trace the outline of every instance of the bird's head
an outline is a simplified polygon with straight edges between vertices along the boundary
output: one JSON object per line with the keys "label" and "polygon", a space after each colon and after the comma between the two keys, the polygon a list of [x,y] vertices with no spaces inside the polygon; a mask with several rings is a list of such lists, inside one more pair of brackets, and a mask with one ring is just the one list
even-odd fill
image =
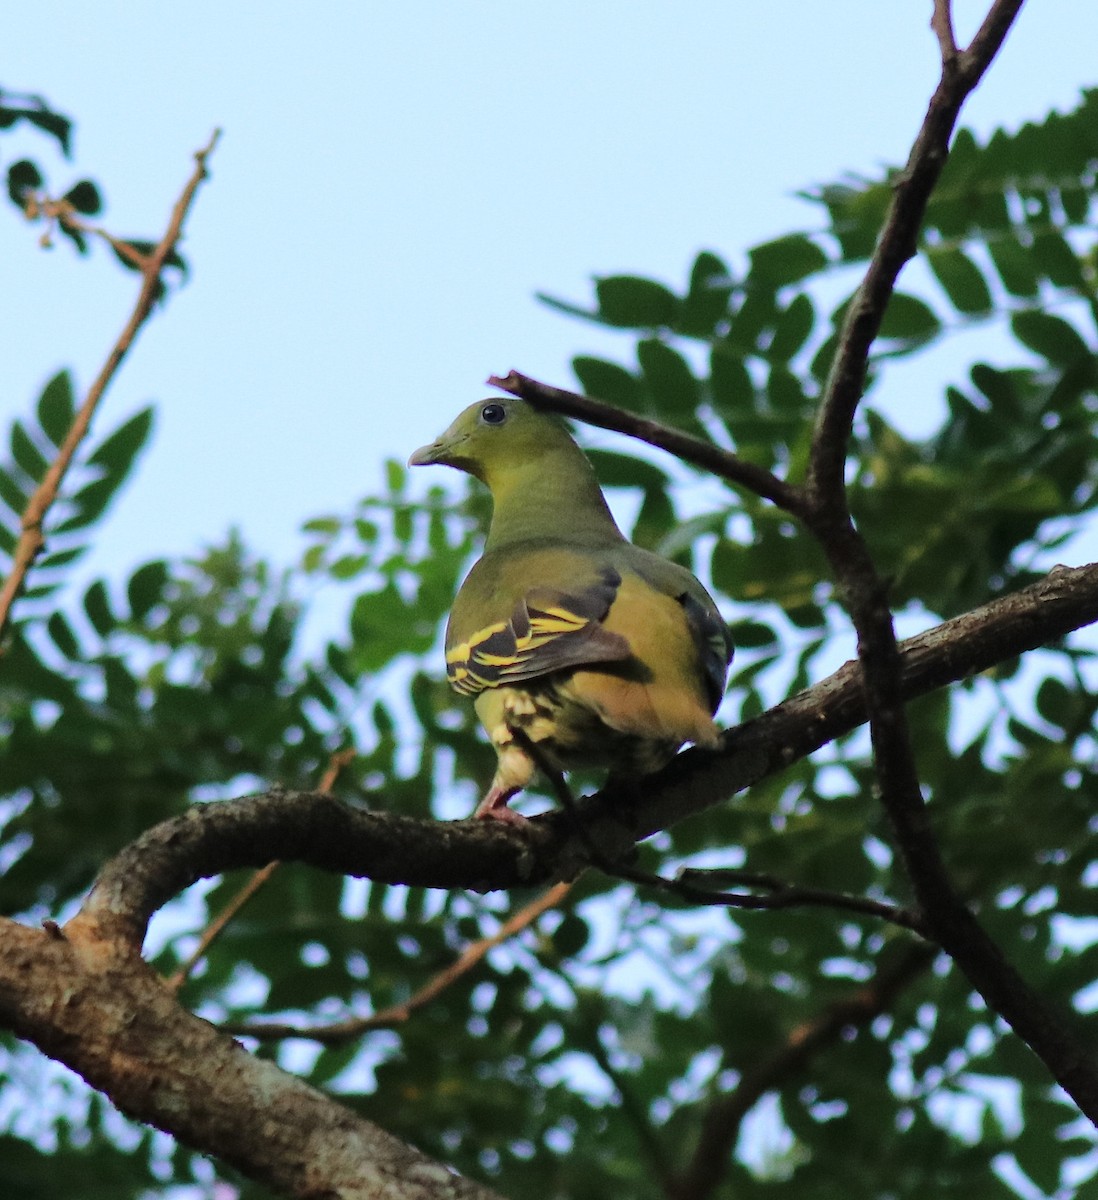
{"label": "bird's head", "polygon": [[409,459],[409,466],[445,464],[469,473],[494,489],[502,475],[514,472],[543,461],[556,450],[579,456],[579,451],[561,420],[552,414],[539,411],[523,400],[511,398],[483,400],[467,407],[436,440],[414,452]]}

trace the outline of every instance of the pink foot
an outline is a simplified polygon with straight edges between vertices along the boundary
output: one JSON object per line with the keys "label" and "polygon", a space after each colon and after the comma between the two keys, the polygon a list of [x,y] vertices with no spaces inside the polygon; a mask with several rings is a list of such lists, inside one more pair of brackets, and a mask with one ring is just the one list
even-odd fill
{"label": "pink foot", "polygon": [[507,803],[521,788],[498,789],[492,786],[473,814],[475,820],[492,820],[515,826],[521,826],[527,824],[527,818],[509,808]]}

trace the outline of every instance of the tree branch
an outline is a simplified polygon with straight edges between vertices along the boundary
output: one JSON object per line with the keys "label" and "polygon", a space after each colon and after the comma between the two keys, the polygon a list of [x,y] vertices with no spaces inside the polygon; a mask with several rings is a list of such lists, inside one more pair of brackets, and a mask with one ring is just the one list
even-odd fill
{"label": "tree branch", "polygon": [[[863,392],[870,347],[877,335],[901,269],[916,253],[917,237],[928,202],[948,155],[949,143],[960,109],[996,54],[1024,0],[996,0],[976,37],[960,58],[944,61],[941,79],[931,99],[927,113],[904,168],[895,181],[893,199],[867,271],[848,308],[825,387],[814,434],[807,484],[814,508],[840,506],[851,425]],[[941,42],[940,20],[936,18],[934,28]]]}
{"label": "tree branch", "polygon": [[206,163],[218,140],[219,131],[215,131],[206,146],[195,154],[195,167],[172,211],[167,229],[157,246],[141,264],[142,284],[132,312],[99,373],[89,389],[53,462],[29,499],[21,520],[21,533],[12,554],[12,568],[0,589],[0,639],[6,630],[14,602],[24,587],[27,575],[44,546],[43,522],[49,509],[56,499],[62,482],[81,442],[86,435],[97,407],[119,367],[151,313],[159,293],[162,273],[180,238],[185,220],[200,184],[207,176]]}
{"label": "tree branch", "polygon": [[958,49],[955,39],[952,20],[951,0],[934,0],[933,11],[930,25],[938,40],[943,68],[957,57]]}
{"label": "tree branch", "polygon": [[251,1056],[233,1039],[185,1011],[131,946],[103,939],[93,927],[38,930],[0,920],[0,1023],[79,1073],[127,1115],[166,1130],[185,1143],[220,1158],[282,1195],[319,1200],[500,1200],[496,1192],[462,1178],[268,1061]]}
{"label": "tree branch", "polygon": [[[1098,1125],[1098,1072],[1063,1017],[1028,987],[962,901],[947,873],[924,801],[906,717],[902,667],[888,600],[888,588],[877,572],[869,549],[850,518],[844,476],[851,426],[864,386],[867,359],[902,266],[915,254],[918,232],[931,193],[947,157],[949,141],[959,110],[1001,45],[1023,0],[995,0],[971,46],[958,57],[945,54],[940,81],[903,173],[897,179],[892,203],[866,275],[848,310],[819,411],[810,454],[807,524],[823,546],[856,630],[879,794],[916,896],[931,933],[962,970],[986,1002],[1028,1043],[1087,1117]],[[941,8],[934,23],[940,44],[946,36]]]}
{"label": "tree branch", "polygon": [[527,401],[537,407],[560,413],[598,427],[625,434],[670,453],[687,463],[707,471],[733,484],[744,488],[795,515],[802,516],[805,511],[805,499],[801,490],[780,479],[767,470],[713,444],[652,420],[635,415],[607,403],[539,382],[512,369],[505,377],[490,376],[487,383]]}
{"label": "tree branch", "polygon": [[[276,792],[198,806],[149,830],[107,864],[82,910],[62,929],[33,930],[0,921],[0,1023],[76,1070],[133,1117],[158,1126],[292,1195],[308,1195],[303,1173],[354,1180],[336,1194],[341,1197],[411,1196],[361,1181],[406,1177],[423,1182],[420,1196],[489,1196],[412,1153],[299,1082],[244,1053],[231,1039],[187,1014],[138,956],[150,912],[200,877],[280,859],[386,882],[486,890],[565,879],[582,869],[589,852],[564,812],[536,818],[520,831],[471,820],[446,824],[349,807],[328,794]],[[849,662],[833,676],[725,735],[720,752],[689,751],[629,791],[606,792],[578,803],[587,835],[618,853],[632,841],[728,797],[858,726],[867,718],[859,665]],[[1039,583],[903,643],[903,695],[909,699],[970,675],[1098,619],[1098,563],[1084,568],[1058,568]],[[247,1126],[255,1093],[269,1097],[262,1136]],[[1090,1057],[1079,1050],[1079,1069],[1088,1079],[1095,1074]],[[198,1102],[190,1113],[183,1094]]]}

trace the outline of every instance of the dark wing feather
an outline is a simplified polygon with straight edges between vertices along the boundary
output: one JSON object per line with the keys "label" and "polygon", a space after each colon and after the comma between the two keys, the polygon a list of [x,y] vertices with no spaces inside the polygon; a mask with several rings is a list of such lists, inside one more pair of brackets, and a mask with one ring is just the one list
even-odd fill
{"label": "dark wing feather", "polygon": [[447,652],[447,673],[453,687],[462,694],[475,695],[487,689],[512,684],[565,669],[628,658],[631,652],[627,639],[604,628],[602,624],[622,581],[617,571],[609,568],[603,570],[597,582],[575,594],[547,588],[535,588],[517,602],[509,620],[490,624]]}
{"label": "dark wing feather", "polygon": [[715,712],[724,694],[728,669],[734,650],[730,631],[716,609],[704,604],[687,591],[679,597],[695,642],[699,649],[706,675],[707,690],[711,711]]}

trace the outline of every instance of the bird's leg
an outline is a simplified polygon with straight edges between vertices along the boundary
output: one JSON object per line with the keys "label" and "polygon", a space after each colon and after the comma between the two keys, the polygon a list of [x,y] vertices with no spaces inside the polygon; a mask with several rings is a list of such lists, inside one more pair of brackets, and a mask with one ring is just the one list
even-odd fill
{"label": "bird's leg", "polygon": [[506,787],[494,782],[478,806],[473,815],[475,819],[498,821],[510,825],[526,825],[527,818],[508,807],[509,800],[522,789],[518,787]]}
{"label": "bird's leg", "polygon": [[535,772],[534,762],[516,739],[514,731],[507,725],[502,725],[491,733],[498,757],[497,768],[489,789],[473,814],[476,819],[494,820],[513,825],[524,825],[527,819],[508,807],[509,801],[529,784]]}

